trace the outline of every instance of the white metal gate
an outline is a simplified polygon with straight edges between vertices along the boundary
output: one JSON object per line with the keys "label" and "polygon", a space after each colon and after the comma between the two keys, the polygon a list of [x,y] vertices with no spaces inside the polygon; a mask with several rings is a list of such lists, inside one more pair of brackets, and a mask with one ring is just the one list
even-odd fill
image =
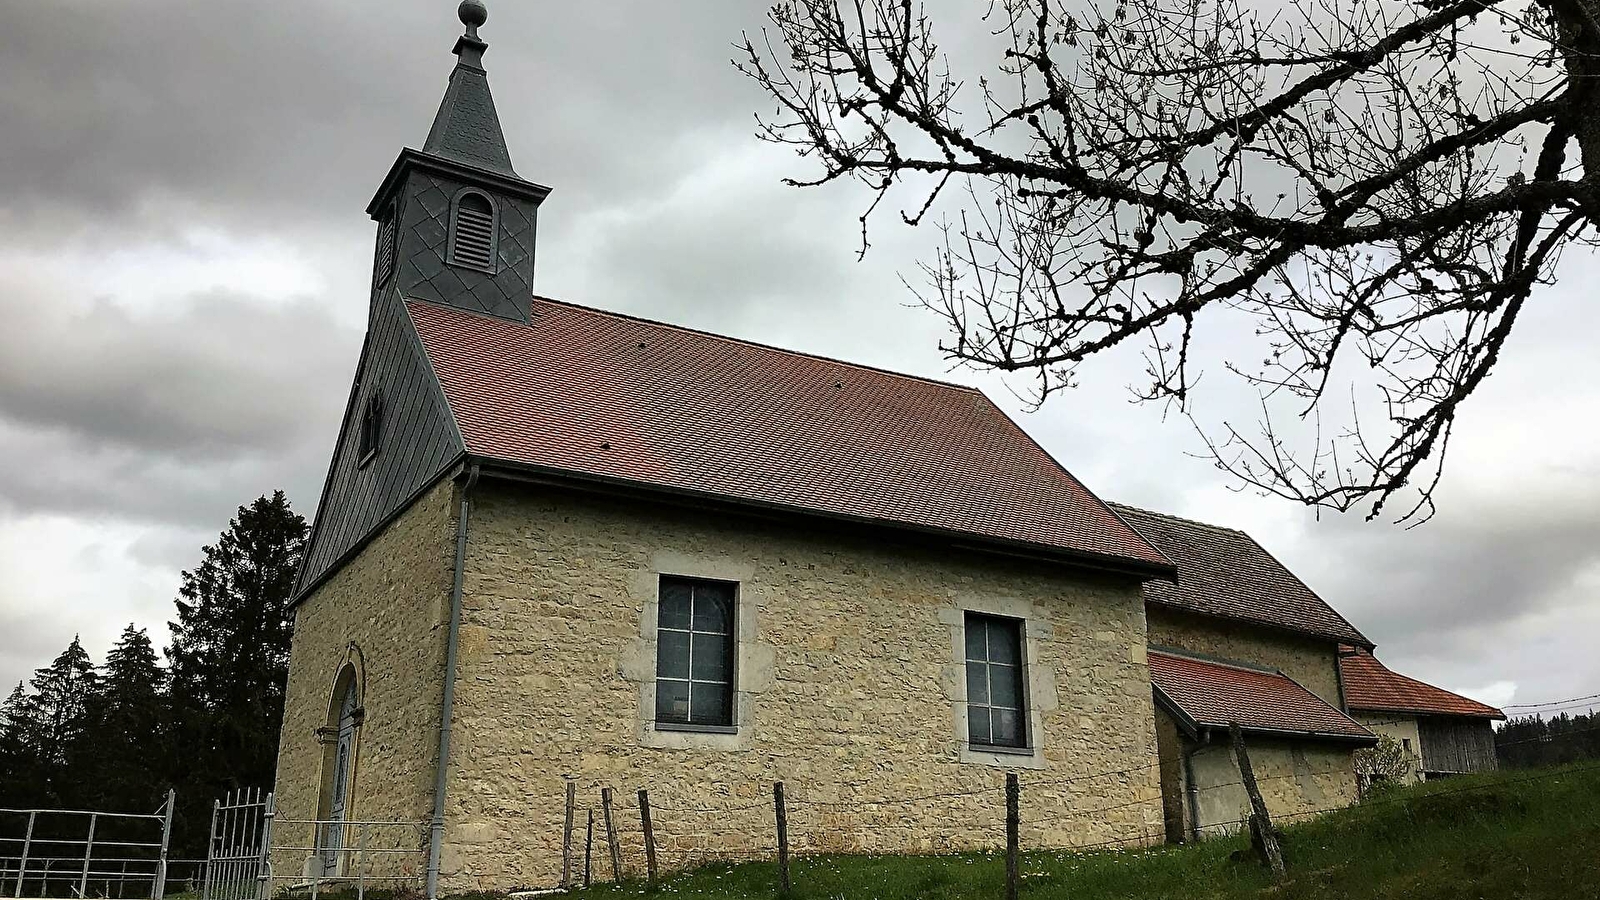
{"label": "white metal gate", "polygon": [[259,789],[241,789],[228,794],[214,805],[201,900],[264,900],[270,892],[270,853],[274,812],[274,796]]}

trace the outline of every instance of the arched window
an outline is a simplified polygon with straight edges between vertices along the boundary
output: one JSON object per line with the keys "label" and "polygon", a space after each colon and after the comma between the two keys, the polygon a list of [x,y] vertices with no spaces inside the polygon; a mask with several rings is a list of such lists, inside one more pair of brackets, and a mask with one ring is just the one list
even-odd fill
{"label": "arched window", "polygon": [[473,190],[465,190],[456,196],[453,205],[449,241],[449,260],[451,264],[493,273],[495,268],[497,233],[497,214],[493,203],[487,195]]}

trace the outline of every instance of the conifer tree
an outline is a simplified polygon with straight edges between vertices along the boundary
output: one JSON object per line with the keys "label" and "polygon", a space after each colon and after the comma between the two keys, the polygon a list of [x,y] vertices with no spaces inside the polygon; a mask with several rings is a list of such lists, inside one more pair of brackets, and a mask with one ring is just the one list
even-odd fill
{"label": "conifer tree", "polygon": [[90,711],[98,690],[98,677],[92,661],[76,635],[69,645],[50,665],[37,670],[30,682],[31,690],[22,702],[22,719],[26,728],[24,739],[34,753],[38,780],[35,787],[42,802],[51,805],[69,804],[77,798],[79,780],[70,776],[82,758],[82,739],[90,721]]}
{"label": "conifer tree", "polygon": [[147,633],[130,623],[107,655],[86,741],[93,753],[85,762],[85,773],[97,809],[141,811],[152,807],[166,786],[169,762],[167,748],[171,730],[166,715],[165,676]]}
{"label": "conifer tree", "polygon": [[293,512],[282,491],[242,507],[215,544],[204,548],[204,559],[195,569],[183,573],[176,621],[169,623],[172,639],[167,651],[174,724],[181,734],[182,747],[174,755],[174,778],[181,796],[179,816],[201,818],[210,801],[232,787],[269,785],[273,780],[287,674],[291,620],[289,603],[307,535],[305,518]]}
{"label": "conifer tree", "polygon": [[37,798],[36,789],[40,779],[39,762],[33,743],[38,731],[33,709],[23,683],[19,682],[0,708],[0,807],[25,808],[34,806]]}

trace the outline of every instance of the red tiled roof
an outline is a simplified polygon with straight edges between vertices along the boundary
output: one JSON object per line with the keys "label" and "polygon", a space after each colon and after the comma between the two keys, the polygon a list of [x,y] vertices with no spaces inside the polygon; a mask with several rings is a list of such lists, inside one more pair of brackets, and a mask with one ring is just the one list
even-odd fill
{"label": "red tiled roof", "polygon": [[1144,592],[1148,602],[1205,614],[1253,622],[1367,647],[1371,642],[1258,543],[1242,531],[1112,503],[1111,507],[1178,567],[1177,583],[1148,582]]}
{"label": "red tiled roof", "polygon": [[1415,679],[1393,672],[1364,649],[1343,646],[1340,653],[1340,669],[1347,704],[1351,709],[1505,719],[1500,710]]}
{"label": "red tiled roof", "polygon": [[1236,721],[1242,729],[1341,739],[1372,739],[1371,732],[1287,676],[1279,672],[1151,650],[1148,655],[1152,682],[1162,696],[1192,725],[1201,728],[1224,728]]}
{"label": "red tiled roof", "polygon": [[1170,563],[1058,464],[980,392],[969,388],[868,368],[536,297],[530,324],[483,317],[428,303],[408,302],[408,308],[471,454],[518,464],[869,522],[955,533],[1093,558],[1139,571],[1170,574]]}

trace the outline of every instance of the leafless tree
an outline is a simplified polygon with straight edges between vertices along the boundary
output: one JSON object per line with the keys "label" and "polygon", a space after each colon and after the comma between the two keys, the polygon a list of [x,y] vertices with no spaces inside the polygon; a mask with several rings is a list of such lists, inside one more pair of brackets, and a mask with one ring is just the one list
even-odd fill
{"label": "leafless tree", "polygon": [[[949,323],[942,350],[961,364],[1031,375],[1029,395],[1038,403],[1074,381],[1075,366],[1093,354],[1130,342],[1143,347],[1149,380],[1134,387],[1139,399],[1175,404],[1191,417],[1200,342],[1221,329],[1236,343],[1242,316],[1261,351],[1224,364],[1259,392],[1260,420],[1200,428],[1216,463],[1249,485],[1306,503],[1376,516],[1395,498],[1402,522],[1427,519],[1458,409],[1492,370],[1530,294],[1553,279],[1564,247],[1595,242],[1600,186],[1600,0],[1259,0],[1001,0],[949,3],[934,12],[911,0],[789,0],[771,8],[770,27],[747,37],[736,65],[776,100],[775,113],[760,117],[760,134],[820,165],[800,186],[855,179],[868,189],[861,229],[885,205],[913,226],[939,208],[941,236],[913,291]],[[947,54],[935,40],[936,25],[960,36],[962,53]],[[988,66],[961,72],[951,58],[987,54]]]}

